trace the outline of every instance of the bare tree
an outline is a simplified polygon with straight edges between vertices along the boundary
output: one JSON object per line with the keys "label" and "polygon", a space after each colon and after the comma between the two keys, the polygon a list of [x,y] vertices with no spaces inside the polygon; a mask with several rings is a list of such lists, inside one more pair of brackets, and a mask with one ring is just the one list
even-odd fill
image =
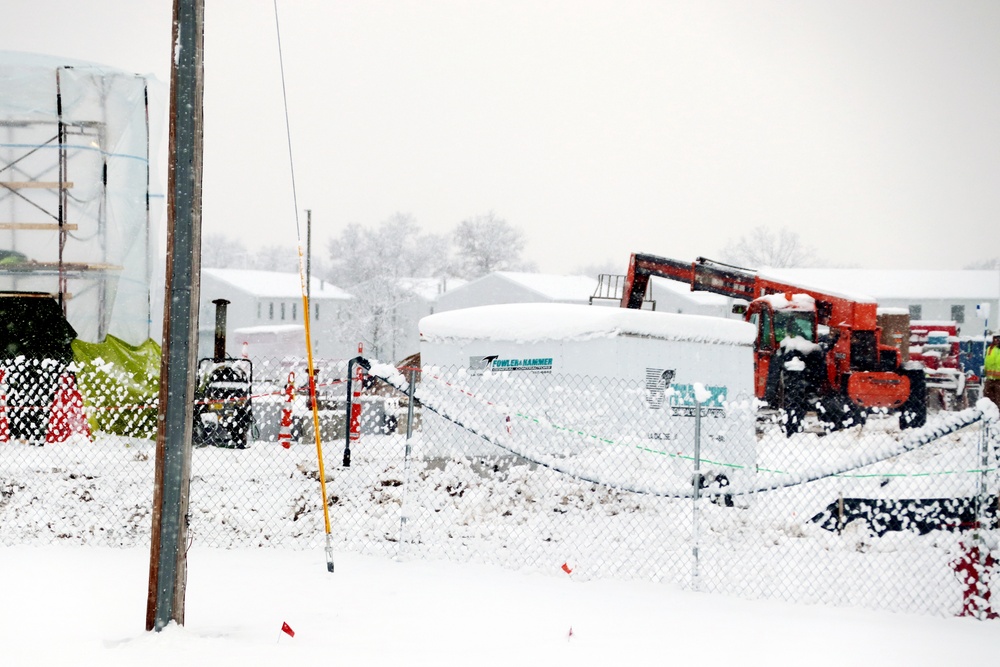
{"label": "bare tree", "polygon": [[965,268],[971,270],[1000,270],[1000,257],[994,257],[992,258],[982,260],[968,264]]}
{"label": "bare tree", "polygon": [[296,247],[277,245],[269,245],[261,248],[254,253],[250,262],[250,268],[260,270],[287,273],[299,271],[298,252]]}
{"label": "bare tree", "polygon": [[208,268],[232,268],[241,269],[248,268],[250,263],[250,254],[246,246],[240,239],[232,238],[224,234],[205,234],[202,240],[202,252],[201,256],[202,266]]}
{"label": "bare tree", "polygon": [[817,264],[817,255],[813,248],[804,244],[798,234],[783,227],[776,233],[766,227],[758,226],[746,235],[728,243],[721,251],[721,259],[727,263],[750,268],[770,267],[777,268],[799,267]]}
{"label": "bare tree", "polygon": [[456,275],[469,279],[476,278],[498,270],[533,270],[534,266],[520,258],[526,244],[524,234],[494,213],[489,213],[464,220],[457,226],[452,236],[456,254],[453,270]]}
{"label": "bare tree", "polygon": [[587,264],[580,266],[576,269],[576,274],[585,276],[596,277],[601,274],[619,274],[624,275],[627,271],[628,266],[627,257],[624,261],[618,261],[607,259],[601,262]]}
{"label": "bare tree", "polygon": [[298,272],[298,250],[292,246],[276,245],[266,246],[253,251],[249,250],[241,239],[222,234],[207,234],[203,237],[202,248],[202,266],[209,268],[251,269],[281,272]]}

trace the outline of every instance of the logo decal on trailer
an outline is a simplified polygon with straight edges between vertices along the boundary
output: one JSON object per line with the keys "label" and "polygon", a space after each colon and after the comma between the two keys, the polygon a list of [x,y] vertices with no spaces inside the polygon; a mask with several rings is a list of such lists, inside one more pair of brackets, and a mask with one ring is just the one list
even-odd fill
{"label": "logo decal on trailer", "polygon": [[508,358],[497,355],[490,355],[486,356],[476,356],[470,357],[469,364],[470,371],[474,373],[491,372],[524,371],[536,373],[551,373],[553,366],[553,358],[546,357],[540,358]]}

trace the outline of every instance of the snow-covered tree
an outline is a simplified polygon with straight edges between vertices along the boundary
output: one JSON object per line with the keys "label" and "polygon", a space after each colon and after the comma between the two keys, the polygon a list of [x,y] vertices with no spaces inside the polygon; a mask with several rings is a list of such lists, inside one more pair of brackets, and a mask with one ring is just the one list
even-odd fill
{"label": "snow-covered tree", "polygon": [[401,286],[401,279],[428,277],[443,274],[448,261],[447,238],[423,232],[412,216],[397,213],[371,229],[357,224],[348,225],[339,236],[330,241],[327,276],[334,284],[350,292],[355,297],[344,311],[338,334],[346,340],[358,340],[366,343],[366,352],[378,358],[393,359],[402,351],[396,349],[397,341],[407,336],[404,327],[415,325],[400,316],[400,306],[413,297]]}
{"label": "snow-covered tree", "polygon": [[817,261],[816,251],[802,241],[798,234],[783,227],[777,233],[763,226],[757,226],[746,235],[728,243],[721,251],[721,258],[724,262],[748,268],[770,267],[779,268],[815,266]]}
{"label": "snow-covered tree", "polygon": [[365,342],[365,353],[379,359],[393,360],[397,359],[401,351],[397,349],[397,342],[406,338],[405,327],[414,325],[400,316],[400,308],[410,297],[400,286],[398,282],[387,275],[373,277],[367,281],[350,286],[350,290],[354,298],[343,307],[338,334],[345,340]]}
{"label": "snow-covered tree", "polygon": [[367,228],[355,223],[349,225],[329,243],[329,267],[327,275],[332,282],[344,288],[367,282],[377,277],[388,276],[393,278],[410,277],[429,277],[441,273],[447,264],[448,250],[446,239],[440,236],[424,233],[411,215],[397,213],[374,228]]}
{"label": "snow-covered tree", "polygon": [[533,265],[523,260],[521,256],[526,244],[524,234],[494,213],[489,213],[464,220],[457,227],[453,233],[452,238],[455,249],[455,260],[453,264],[453,272],[462,278],[473,279],[498,270],[515,270],[529,271],[534,269]]}

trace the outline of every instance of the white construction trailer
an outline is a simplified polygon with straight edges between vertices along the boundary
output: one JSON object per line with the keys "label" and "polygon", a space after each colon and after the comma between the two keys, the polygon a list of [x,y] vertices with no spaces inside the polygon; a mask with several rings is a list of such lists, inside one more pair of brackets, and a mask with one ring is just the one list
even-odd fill
{"label": "white construction trailer", "polygon": [[[422,380],[420,389],[426,405],[439,410],[425,411],[424,442],[429,456],[453,455],[454,442],[463,441],[466,454],[483,456],[501,449],[533,461],[590,479],[662,493],[689,491],[694,463],[696,428],[700,430],[699,468],[710,476],[723,476],[733,492],[751,482],[756,450],[752,347],[756,330],[745,322],[711,317],[573,305],[532,303],[488,306],[438,313],[420,320]],[[610,467],[627,470],[630,479],[607,480]],[[474,434],[472,438],[460,438],[458,431]]]}

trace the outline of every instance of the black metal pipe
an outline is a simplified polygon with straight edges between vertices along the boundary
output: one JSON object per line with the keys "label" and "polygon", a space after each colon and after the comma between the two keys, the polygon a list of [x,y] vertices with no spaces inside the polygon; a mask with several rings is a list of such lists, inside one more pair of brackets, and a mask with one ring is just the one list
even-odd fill
{"label": "black metal pipe", "polygon": [[214,337],[214,362],[222,362],[227,358],[226,350],[227,305],[231,302],[223,298],[219,298],[212,301],[216,308],[215,328]]}

